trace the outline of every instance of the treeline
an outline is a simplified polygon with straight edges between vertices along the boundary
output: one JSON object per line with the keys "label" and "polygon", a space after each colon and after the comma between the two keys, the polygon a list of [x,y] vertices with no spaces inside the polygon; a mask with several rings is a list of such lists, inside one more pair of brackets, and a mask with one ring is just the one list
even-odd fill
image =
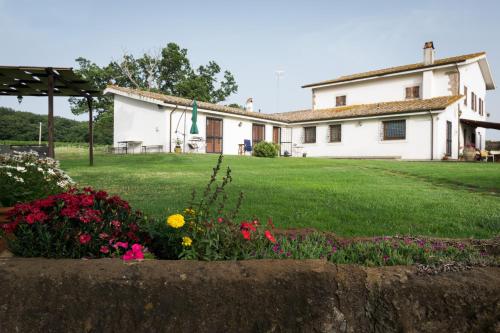
{"label": "treeline", "polygon": [[[47,124],[47,115],[41,115],[28,112],[16,111],[10,108],[0,107],[0,140],[33,141],[37,141],[39,134],[39,123],[42,122],[42,141],[47,141],[48,137]],[[84,121],[77,121],[57,116],[54,117],[55,139],[56,142],[88,142],[88,123]],[[112,144],[113,123],[112,116],[104,115],[94,124],[94,142],[97,144]]]}

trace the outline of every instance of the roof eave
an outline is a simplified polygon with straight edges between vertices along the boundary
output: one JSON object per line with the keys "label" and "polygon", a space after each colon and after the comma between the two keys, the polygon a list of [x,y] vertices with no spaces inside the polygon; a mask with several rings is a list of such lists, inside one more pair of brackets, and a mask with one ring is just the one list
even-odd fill
{"label": "roof eave", "polygon": [[486,56],[485,56],[478,60],[478,63],[485,82],[486,88],[488,90],[493,90],[496,88],[491,70],[488,62]]}

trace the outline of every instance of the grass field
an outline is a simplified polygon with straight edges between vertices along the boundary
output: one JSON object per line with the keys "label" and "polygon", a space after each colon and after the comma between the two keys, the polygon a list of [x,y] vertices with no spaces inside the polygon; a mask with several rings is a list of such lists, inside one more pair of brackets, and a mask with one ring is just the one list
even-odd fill
{"label": "grass field", "polygon": [[[405,234],[451,237],[468,237],[487,238],[500,234],[500,164],[486,163],[418,162],[362,160],[345,160],[302,158],[286,158],[268,159],[245,157],[225,156],[224,164],[233,170],[233,182],[229,187],[235,198],[240,190],[245,194],[241,217],[250,218],[254,216],[264,219],[271,218],[278,227],[309,227],[330,231],[343,236],[363,236]],[[161,154],[135,155],[112,155],[96,154],[94,167],[88,167],[86,157],[82,151],[65,149],[58,154],[63,167],[80,185],[88,185],[117,194],[130,201],[133,207],[155,217],[163,217],[168,214],[181,211],[188,202],[192,188],[202,191],[218,158],[213,155],[183,155]]]}

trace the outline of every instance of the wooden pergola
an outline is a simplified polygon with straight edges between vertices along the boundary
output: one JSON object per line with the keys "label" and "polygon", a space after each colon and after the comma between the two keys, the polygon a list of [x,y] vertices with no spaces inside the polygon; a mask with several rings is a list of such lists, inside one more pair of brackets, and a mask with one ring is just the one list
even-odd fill
{"label": "wooden pergola", "polygon": [[86,99],[89,110],[89,119],[88,123],[89,139],[89,163],[93,166],[93,126],[92,97],[100,96],[101,92],[92,87],[89,81],[82,78],[75,73],[72,68],[50,67],[16,66],[0,66],[0,96],[16,96],[21,99],[24,96],[35,96],[48,97],[48,156],[54,158],[54,104],[53,100],[54,96],[69,97],[82,97]]}

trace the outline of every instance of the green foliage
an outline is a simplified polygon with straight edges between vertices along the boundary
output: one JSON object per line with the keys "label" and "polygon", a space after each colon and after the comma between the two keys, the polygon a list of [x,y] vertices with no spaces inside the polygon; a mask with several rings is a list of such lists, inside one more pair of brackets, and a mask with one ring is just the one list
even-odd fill
{"label": "green foliage", "polygon": [[[18,111],[8,108],[0,107],[0,128],[3,128],[0,132],[0,140],[33,141],[38,141],[39,129],[39,123],[42,122],[42,141],[47,141],[48,136],[47,127],[47,115],[40,115],[27,112]],[[55,141],[60,142],[88,142],[88,122],[84,121],[78,121],[56,116],[54,122]],[[94,144],[111,144],[113,137],[113,120],[112,113],[108,113],[96,121],[94,125]]]}
{"label": "green foliage", "polygon": [[36,154],[28,153],[17,153],[9,155],[0,155],[0,205],[6,207],[12,206],[17,203],[30,201],[42,198],[49,195],[62,192],[74,184],[70,177],[65,174],[59,167],[59,163],[53,159],[47,158],[40,159]]}
{"label": "green foliage", "polygon": [[266,141],[262,141],[254,145],[253,150],[253,155],[257,157],[264,157],[273,158],[278,156],[279,155],[280,147],[279,145],[269,142]]}
{"label": "green foliage", "polygon": [[[125,87],[143,89],[186,98],[195,98],[199,101],[217,103],[225,100],[228,96],[237,91],[238,87],[232,74],[228,71],[223,72],[217,62],[211,61],[206,65],[202,65],[195,69],[192,68],[187,54],[187,50],[174,43],[168,43],[158,54],[146,53],[138,58],[126,53],[119,61],[113,61],[105,66],[101,67],[87,59],[81,58],[76,59],[79,66],[75,71],[91,82],[98,90],[104,90],[109,83]],[[94,106],[97,112],[96,118],[98,119],[107,111],[112,111],[112,98],[108,96],[101,96],[94,99]],[[73,114],[80,114],[88,112],[86,102],[83,98],[70,98]],[[219,82],[221,74],[223,79]]]}

